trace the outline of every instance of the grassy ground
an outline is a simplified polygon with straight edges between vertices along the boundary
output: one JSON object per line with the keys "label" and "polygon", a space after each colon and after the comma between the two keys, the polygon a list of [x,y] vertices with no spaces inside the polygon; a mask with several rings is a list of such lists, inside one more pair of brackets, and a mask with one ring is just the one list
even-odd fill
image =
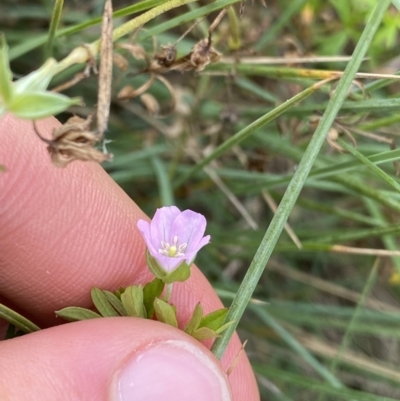
{"label": "grassy ground", "polygon": [[[400,231],[400,200],[396,161],[400,155],[396,147],[399,123],[398,85],[396,81],[361,77],[351,84],[341,108],[339,99],[333,99],[341,111],[329,114],[334,120],[321,135],[328,134],[315,161],[302,158],[328,104],[342,89],[333,80],[298,102],[286,105],[278,114],[276,107],[322,79],[332,76],[328,71],[343,71],[357,44],[367,43],[361,34],[378,0],[266,0],[267,8],[259,1],[245,3],[241,18],[237,1],[212,32],[213,45],[223,58],[200,71],[179,71],[179,58],[188,54],[195,43],[206,37],[218,11],[230,2],[209,0],[191,3],[160,15],[135,34],[119,39],[118,44],[141,45],[150,59],[164,45],[175,43],[196,19],[201,21],[176,45],[178,72],[165,67],[143,97],[137,96],[125,101],[118,99],[118,93],[128,85],[138,89],[149,79],[150,73],[141,73],[147,64],[122,48],[115,51],[128,62],[125,71],[115,66],[110,122],[106,138],[114,141],[107,146],[115,161],[103,164],[109,173],[150,216],[158,206],[175,204],[182,209],[190,208],[207,216],[212,243],[199,254],[197,262],[228,306],[234,297],[295,172],[308,162],[312,172],[297,187],[300,194],[294,207],[285,209],[291,216],[281,236],[277,229],[270,234],[277,242],[264,271],[238,328],[259,380],[263,400],[383,400],[400,398],[399,347],[400,329],[400,265],[397,236]],[[6,33],[14,73],[23,75],[40,66],[50,53],[59,60],[78,45],[99,39],[99,26],[94,19],[101,16],[103,1],[65,2],[53,48],[45,45],[53,2],[6,1],[0,4],[0,29]],[[399,12],[392,4],[385,13],[358,71],[392,74],[399,70],[398,49]],[[86,107],[71,110],[82,115],[91,113],[96,101],[97,77],[90,77],[66,91],[67,95],[84,95]],[[82,65],[59,74],[54,81],[55,86],[83,69]],[[131,3],[114,0],[114,10],[125,10]],[[114,19],[116,27],[133,15]],[[64,120],[70,115],[58,116]]]}

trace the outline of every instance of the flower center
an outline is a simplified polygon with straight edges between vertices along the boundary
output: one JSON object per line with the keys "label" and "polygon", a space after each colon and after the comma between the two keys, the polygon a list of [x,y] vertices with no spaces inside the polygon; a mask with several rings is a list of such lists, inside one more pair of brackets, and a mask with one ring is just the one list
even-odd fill
{"label": "flower center", "polygon": [[178,237],[174,236],[172,245],[167,242],[161,241],[161,248],[157,251],[161,254],[165,256],[172,257],[180,257],[184,256],[185,250],[186,252],[187,245],[186,243],[180,244],[178,244]]}

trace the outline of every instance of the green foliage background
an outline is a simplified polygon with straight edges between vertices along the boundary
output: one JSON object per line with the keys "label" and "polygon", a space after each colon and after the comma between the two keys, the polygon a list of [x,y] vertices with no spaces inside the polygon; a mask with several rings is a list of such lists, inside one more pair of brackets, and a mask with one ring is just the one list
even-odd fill
{"label": "green foliage background", "polygon": [[[224,55],[238,58],[286,57],[283,65],[271,65],[264,69],[244,61],[237,69],[234,62],[212,65],[200,73],[171,72],[165,75],[173,87],[177,100],[176,110],[163,119],[152,116],[137,98],[123,104],[116,99],[117,92],[126,84],[138,87],[148,79],[147,74],[135,74],[143,68],[143,63],[128,56],[129,70],[124,73],[115,68],[112,109],[107,138],[112,140],[107,149],[114,154],[114,161],[103,166],[149,216],[161,205],[175,204],[182,209],[190,208],[206,215],[212,243],[199,254],[197,263],[228,306],[236,292],[274,214],[264,198],[269,195],[278,205],[315,129],[314,119],[323,113],[335,86],[326,86],[259,129],[182,183],[182,177],[192,170],[193,165],[263,115],[317,81],[300,71],[305,69],[344,70],[346,62],[335,60],[293,64],[290,57],[351,56],[377,0],[267,0],[265,9],[260,2],[247,1],[240,22],[242,47],[237,53],[228,48],[233,30],[233,21],[225,17],[213,34],[213,45]],[[339,245],[362,249],[398,250],[400,199],[394,161],[400,157],[399,151],[385,142],[361,134],[372,134],[398,142],[399,114],[398,84],[389,80],[363,81],[364,96],[359,86],[353,85],[333,127],[341,134],[338,144],[343,148],[355,143],[339,128],[344,125],[356,141],[355,152],[339,152],[327,143],[323,147],[288,221],[303,247],[299,249],[286,231],[282,234],[253,295],[253,299],[239,325],[240,338],[249,340],[246,348],[258,378],[263,400],[387,400],[400,398],[399,350],[400,316],[399,280],[400,262],[396,256],[376,260],[376,256],[332,252],[332,246]],[[38,68],[50,53],[59,60],[77,46],[98,39],[103,1],[65,2],[53,49],[45,45],[53,6],[51,1],[6,1],[0,3],[0,26],[10,46],[11,67],[17,77]],[[392,5],[386,12],[360,70],[366,72],[394,72],[399,70],[398,50],[400,14]],[[201,16],[201,7],[213,2],[199,1],[164,14],[147,25],[134,40],[144,46],[150,57],[154,54],[152,36],[157,38],[158,46],[175,42],[191,23],[183,19],[189,12]],[[67,91],[68,96],[84,96],[86,107],[71,110],[82,115],[92,112],[96,99],[96,77],[91,77]],[[187,54],[195,43],[207,35],[207,30],[215,15],[214,11],[177,44],[178,56]],[[171,95],[163,84],[156,82],[149,91],[166,112],[171,104]],[[83,66],[59,73],[52,85],[64,82]],[[114,9],[123,11],[142,2],[114,1]],[[129,16],[116,18],[114,22],[118,26]],[[182,17],[181,22],[169,28],[168,24]],[[288,75],[286,67],[296,69]],[[69,114],[57,116],[64,121]]]}

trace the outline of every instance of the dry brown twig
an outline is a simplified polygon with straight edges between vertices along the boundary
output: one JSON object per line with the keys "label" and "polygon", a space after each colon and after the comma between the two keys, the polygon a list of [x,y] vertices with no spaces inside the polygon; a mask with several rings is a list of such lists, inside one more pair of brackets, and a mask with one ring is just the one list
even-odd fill
{"label": "dry brown twig", "polygon": [[95,75],[98,75],[98,71],[96,61],[87,45],[83,44],[82,47],[87,50],[88,56],[88,60],[85,67],[83,72],[78,73],[70,80],[52,89],[53,92],[61,92],[75,85],[84,79],[90,77],[92,70]]}
{"label": "dry brown twig", "polygon": [[[162,46],[160,51],[156,52],[157,43],[153,37],[153,50],[154,56],[150,59],[142,46],[137,44],[121,44],[116,47],[126,50],[137,60],[146,60],[147,66],[139,73],[150,73],[150,78],[138,88],[135,88],[131,85],[126,85],[119,91],[117,96],[118,100],[129,100],[136,97],[144,95],[151,86],[155,80],[159,80],[166,86],[172,97],[172,104],[167,112],[159,113],[160,107],[155,105],[154,99],[151,99],[147,96],[142,99],[146,107],[153,115],[164,116],[175,110],[176,101],[176,95],[173,87],[166,78],[161,75],[170,71],[179,71],[183,72],[194,71],[198,72],[203,70],[208,64],[217,61],[221,55],[212,46],[212,34],[226,13],[224,8],[218,15],[210,26],[208,38],[199,41],[195,45],[190,53],[178,59],[176,46],[201,20],[197,21],[185,31],[181,37],[173,44]],[[126,70],[128,62],[121,54],[118,57],[114,57],[114,62],[119,69]],[[134,34],[135,39],[139,30]],[[148,107],[151,102],[151,108]]]}
{"label": "dry brown twig", "polygon": [[194,71],[198,72],[203,70],[209,64],[218,61],[221,55],[212,45],[212,36],[215,29],[227,12],[224,8],[217,16],[209,28],[209,32],[208,37],[197,42],[190,53],[178,59],[175,57],[177,56],[176,45],[195,25],[188,29],[174,45],[163,46],[160,52],[156,54],[148,67],[148,72],[165,73],[169,71],[182,71],[180,72]]}
{"label": "dry brown twig", "polygon": [[111,99],[112,76],[113,60],[113,53],[112,30],[113,26],[112,15],[112,0],[106,0],[104,10],[101,33],[101,44],[100,63],[98,85],[97,119],[97,132],[100,138],[102,137],[107,128],[109,116]]}
{"label": "dry brown twig", "polygon": [[[47,139],[42,136],[39,131],[35,121],[33,121],[34,130],[39,138],[48,145],[47,147],[53,164],[59,167],[64,167],[74,160],[93,161],[100,163],[106,160],[110,160],[113,156],[105,151],[103,142],[103,152],[96,148],[99,142],[103,141],[104,135],[108,124],[111,96],[112,70],[112,7],[111,0],[106,0],[103,16],[101,39],[101,56],[99,76],[98,103],[97,101],[97,129],[94,131],[90,130],[93,118],[90,114],[86,119],[76,116],[69,118],[66,123],[52,131],[52,139]],[[56,88],[55,91],[60,91],[65,89],[74,85],[84,78],[90,75],[90,70],[94,69],[97,74],[96,64],[94,59],[90,53],[88,62],[84,72],[75,76],[72,80]]]}
{"label": "dry brown twig", "polygon": [[[74,160],[90,160],[100,163],[113,157],[106,152],[103,141],[103,153],[95,147],[103,140],[108,123],[111,98],[112,68],[114,62],[119,68],[126,69],[128,64],[123,57],[113,55],[112,32],[112,0],[106,0],[104,9],[101,33],[99,83],[97,109],[97,127],[95,131],[90,130],[92,119],[91,115],[85,119],[77,116],[72,117],[62,126],[53,130],[51,139],[46,139],[41,135],[35,122],[34,129],[39,138],[46,143],[52,161],[56,166],[64,167]],[[147,68],[141,72],[151,74],[149,80],[138,89],[128,86],[122,89],[118,95],[118,99],[128,99],[138,96],[142,96],[142,101],[148,111],[154,114],[158,114],[159,106],[156,99],[143,95],[156,79],[161,81],[171,93],[173,103],[171,109],[175,109],[176,99],[173,87],[166,78],[159,74],[172,70],[185,71],[201,71],[210,63],[215,61],[221,56],[212,46],[212,36],[213,32],[226,13],[225,8],[218,15],[209,28],[208,38],[202,40],[197,43],[189,54],[178,60],[176,58],[176,45],[163,47],[150,61],[142,46],[138,45],[119,45],[120,48],[127,49],[134,58],[147,60]],[[84,46],[89,53],[88,58],[89,60],[83,73],[79,73],[72,79],[54,89],[56,91],[62,91],[76,84],[89,76],[92,70],[97,74],[96,63],[88,48]],[[193,26],[185,32],[184,37],[193,27]]]}
{"label": "dry brown twig", "polygon": [[88,115],[87,120],[77,116],[70,117],[65,124],[60,127],[53,130],[52,139],[47,139],[41,136],[35,121],[33,121],[34,130],[40,139],[44,142],[48,144],[47,148],[50,154],[53,164],[58,167],[65,167],[71,162],[75,160],[92,161],[99,163],[112,159],[112,155],[103,153],[95,147],[99,139],[97,133],[90,131],[90,126],[92,122],[92,116]]}
{"label": "dry brown twig", "polygon": [[241,347],[237,353],[234,359],[231,363],[226,372],[226,375],[229,377],[237,365],[239,361],[239,358],[242,353],[244,353],[246,345],[248,341],[249,340],[245,340]]}

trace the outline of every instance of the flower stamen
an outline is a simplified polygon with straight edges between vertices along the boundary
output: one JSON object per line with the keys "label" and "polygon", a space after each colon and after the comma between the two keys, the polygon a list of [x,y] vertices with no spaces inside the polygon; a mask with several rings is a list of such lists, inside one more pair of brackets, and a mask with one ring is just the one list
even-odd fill
{"label": "flower stamen", "polygon": [[174,236],[172,244],[171,244],[167,242],[161,241],[161,248],[157,251],[161,254],[165,256],[172,257],[180,257],[184,256],[187,247],[187,243],[178,244],[178,237]]}

